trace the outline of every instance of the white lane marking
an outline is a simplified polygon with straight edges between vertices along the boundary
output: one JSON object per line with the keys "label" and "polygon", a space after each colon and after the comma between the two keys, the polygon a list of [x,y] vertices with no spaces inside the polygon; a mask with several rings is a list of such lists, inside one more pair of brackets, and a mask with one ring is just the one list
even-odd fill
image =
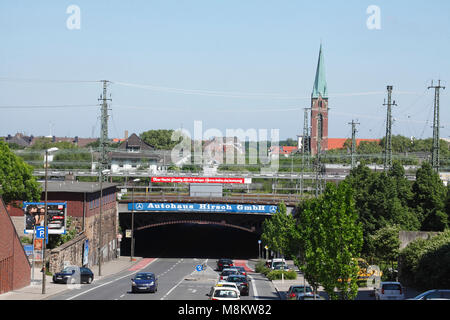
{"label": "white lane marking", "polygon": [[253,295],[255,299],[255,300],[259,300],[258,292],[257,291],[254,278],[249,275],[248,277],[250,278],[252,285]]}
{"label": "white lane marking", "polygon": [[[113,280],[100,285],[93,288],[87,290],[76,295],[66,299],[67,300],[71,300],[76,298],[82,295],[99,288],[111,283],[115,282],[122,279],[130,276],[137,273],[141,270],[137,270],[124,276]],[[151,264],[155,261],[157,260],[157,258],[155,259],[147,265],[147,266]]]}
{"label": "white lane marking", "polygon": [[[181,280],[165,294],[160,300],[164,300],[168,295],[182,283],[185,279],[184,275]],[[175,264],[181,263],[184,260],[182,259],[180,260]],[[206,259],[206,264],[208,260],[209,259]]]}

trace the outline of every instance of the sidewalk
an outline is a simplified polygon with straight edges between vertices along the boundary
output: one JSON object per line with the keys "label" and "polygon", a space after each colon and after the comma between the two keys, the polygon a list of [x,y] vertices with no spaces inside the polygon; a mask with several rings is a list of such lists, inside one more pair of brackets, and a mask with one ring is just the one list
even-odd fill
{"label": "sidewalk", "polygon": [[[42,294],[42,273],[40,272],[40,268],[35,268],[34,273],[35,281],[27,287],[5,293],[0,295],[0,300],[43,300],[67,290],[66,284],[56,284],[52,282],[52,276],[46,276],[46,294]],[[98,277],[98,265],[89,268],[94,272],[94,282],[106,277],[117,273],[123,271],[140,262],[142,258],[135,257],[135,261],[131,262],[129,256],[122,256],[114,260],[102,263],[102,276]]]}

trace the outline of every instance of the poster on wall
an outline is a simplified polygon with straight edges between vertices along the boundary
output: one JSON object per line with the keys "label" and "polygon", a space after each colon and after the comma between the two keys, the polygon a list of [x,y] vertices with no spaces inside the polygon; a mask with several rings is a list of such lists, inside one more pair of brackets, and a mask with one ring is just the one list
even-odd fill
{"label": "poster on wall", "polygon": [[[47,220],[48,234],[65,234],[66,230],[66,225],[67,203],[47,203]],[[25,227],[24,234],[33,234],[36,226],[44,226],[45,208],[45,203],[41,202],[24,202],[23,205],[25,223]]]}

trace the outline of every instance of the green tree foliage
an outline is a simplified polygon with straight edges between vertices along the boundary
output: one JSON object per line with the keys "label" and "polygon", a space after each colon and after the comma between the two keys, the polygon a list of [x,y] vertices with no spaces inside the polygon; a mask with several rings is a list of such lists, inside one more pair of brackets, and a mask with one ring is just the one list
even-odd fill
{"label": "green tree foliage", "polygon": [[173,141],[171,140],[174,130],[167,130],[161,129],[159,130],[151,130],[144,132],[139,135],[142,140],[148,144],[155,147],[157,149],[170,150],[174,148],[180,141]]}
{"label": "green tree foliage", "polygon": [[[373,247],[373,255],[376,260],[376,264],[384,266],[390,266],[393,271],[395,262],[397,262],[399,254],[400,248],[400,244],[399,234],[400,228],[395,225],[382,228],[378,230],[372,235],[370,235],[370,240]],[[382,270],[384,275],[390,275],[386,268]]]}
{"label": "green tree foliage", "polygon": [[413,183],[412,190],[414,194],[412,202],[412,205],[416,211],[422,224],[421,231],[443,231],[448,226],[449,218],[449,211],[446,211],[447,187],[446,189],[438,174],[434,171],[429,163],[425,162],[420,169],[417,170],[416,175],[416,181]]}
{"label": "green tree foliage", "polygon": [[[352,188],[348,182],[342,182],[337,187],[333,184],[328,184],[325,192],[321,197],[304,201],[299,207],[297,218],[297,229],[300,241],[300,247],[302,254],[300,269],[304,271],[306,279],[316,289],[318,284],[322,285],[331,299],[355,299],[358,290],[357,281],[358,266],[353,258],[359,257],[363,242],[362,227],[358,220]],[[336,287],[339,293],[334,292]]]}
{"label": "green tree foliage", "polygon": [[270,249],[284,256],[289,257],[297,253],[293,248],[295,245],[295,220],[292,216],[287,214],[287,209],[285,203],[280,203],[277,211],[270,219],[266,219],[263,223],[263,232],[261,238],[262,241],[267,244]]}
{"label": "green tree foliage", "polygon": [[413,196],[410,182],[405,178],[403,168],[398,162],[394,162],[392,168],[387,173],[381,172],[373,172],[368,167],[361,165],[351,171],[349,175],[346,179],[355,191],[354,195],[359,219],[363,226],[364,241],[363,254],[370,257],[373,252],[373,242],[371,236],[379,229],[394,225],[398,225],[403,230],[419,230],[421,226],[420,221],[415,211],[410,206]]}
{"label": "green tree foliage", "polygon": [[39,201],[41,194],[41,188],[39,184],[33,176],[33,171],[32,167],[26,164],[21,158],[17,156],[11,151],[6,143],[0,140],[0,194],[7,205],[15,200],[30,201]]}

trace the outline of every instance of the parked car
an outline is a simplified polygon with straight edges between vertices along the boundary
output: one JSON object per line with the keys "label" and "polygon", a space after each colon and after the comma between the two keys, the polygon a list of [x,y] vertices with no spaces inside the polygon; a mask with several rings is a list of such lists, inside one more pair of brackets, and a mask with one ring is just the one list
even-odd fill
{"label": "parked car", "polygon": [[131,281],[132,287],[131,285],[131,290],[133,293],[141,291],[145,291],[149,292],[154,293],[157,291],[158,286],[158,282],[156,277],[154,273],[148,272],[140,272],[142,273],[137,273],[136,275]]}
{"label": "parked car", "polygon": [[239,273],[236,269],[232,269],[226,268],[227,269],[223,269],[220,275],[219,281],[220,280],[228,281],[227,280],[228,276],[231,275],[237,274]]}
{"label": "parked car", "polygon": [[430,290],[422,293],[415,297],[407,300],[450,300],[450,289],[433,289],[435,290]]}
{"label": "parked car", "polygon": [[237,284],[239,290],[241,295],[245,295],[248,296],[249,294],[249,282],[250,280],[244,275],[239,274],[235,275],[229,275],[227,281],[229,282],[233,282]]}
{"label": "parked car", "polygon": [[297,300],[325,300],[325,298],[317,294],[309,293],[298,293],[296,299]]}
{"label": "parked car", "polygon": [[225,267],[226,268],[234,266],[234,264],[233,260],[229,259],[222,258],[217,261],[217,269],[218,271],[222,271]]}
{"label": "parked car", "polygon": [[289,300],[296,300],[299,293],[311,293],[313,292],[311,287],[310,286],[298,285],[291,285],[288,290],[286,299]]}
{"label": "parked car", "polygon": [[404,291],[400,282],[380,282],[380,287],[375,289],[375,296],[376,300],[401,300],[405,299],[404,292]]}
{"label": "parked car", "polygon": [[240,295],[239,290],[235,289],[236,288],[224,287],[213,287],[211,290],[210,295],[209,293],[210,300],[240,300]]}
{"label": "parked car", "polygon": [[68,283],[72,284],[81,283],[87,283],[89,284],[93,282],[94,278],[94,273],[88,268],[84,267],[72,266],[68,266],[59,272],[54,274],[52,279],[54,283],[63,283],[67,284]]}

